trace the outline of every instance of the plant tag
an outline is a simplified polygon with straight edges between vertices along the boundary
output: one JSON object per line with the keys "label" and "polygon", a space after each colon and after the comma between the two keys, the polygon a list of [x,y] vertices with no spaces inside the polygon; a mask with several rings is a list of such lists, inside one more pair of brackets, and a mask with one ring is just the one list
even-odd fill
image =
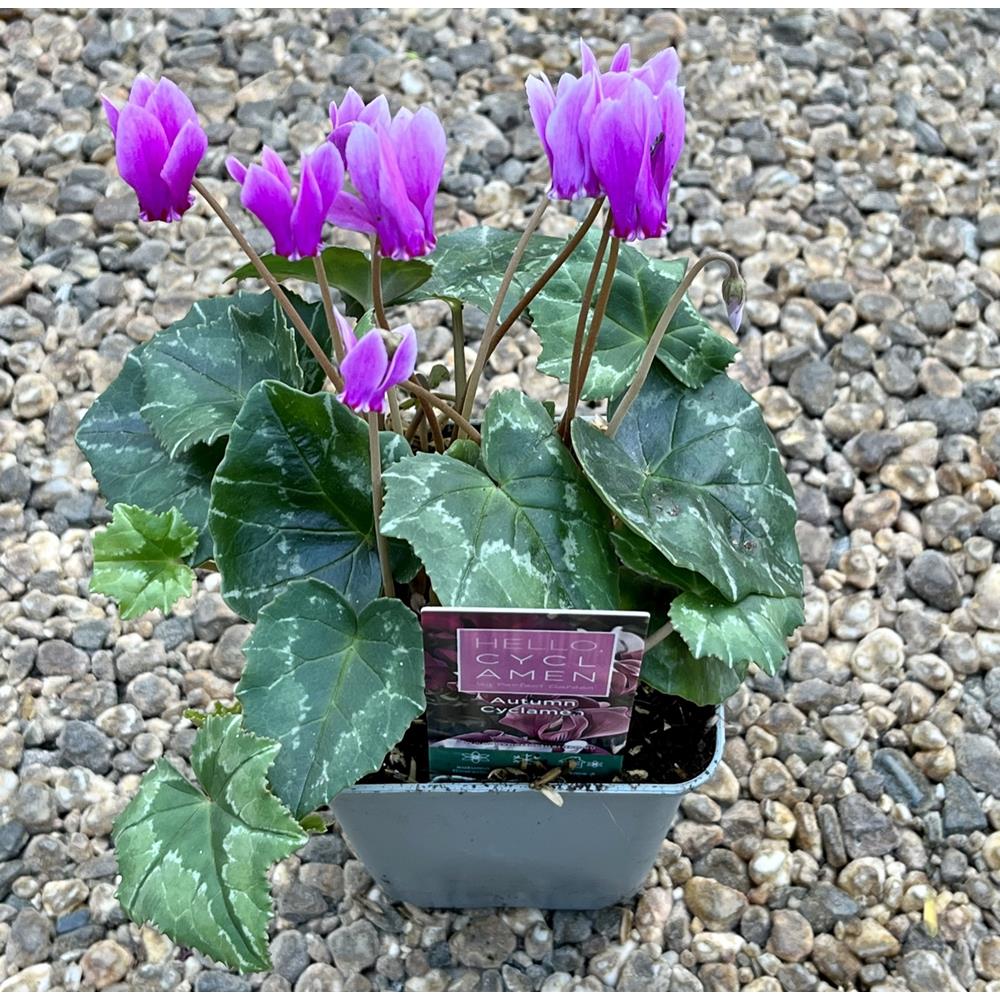
{"label": "plant tag", "polygon": [[567,767],[579,778],[604,778],[620,772],[649,620],[646,612],[451,608],[429,607],[420,612],[424,638],[430,777],[453,775],[484,777],[496,769],[522,769],[535,778],[551,767]]}

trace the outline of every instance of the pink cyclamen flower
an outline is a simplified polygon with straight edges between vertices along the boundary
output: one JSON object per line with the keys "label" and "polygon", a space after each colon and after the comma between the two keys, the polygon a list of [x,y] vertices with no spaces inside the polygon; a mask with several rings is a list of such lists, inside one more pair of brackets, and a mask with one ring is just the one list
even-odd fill
{"label": "pink cyclamen flower", "polygon": [[[409,378],[415,369],[417,354],[416,332],[410,324],[400,326],[390,333],[377,328],[370,330],[358,340],[348,320],[335,308],[334,313],[339,335],[346,350],[340,369],[344,382],[344,388],[337,398],[357,413],[382,412],[388,390]],[[390,359],[386,343],[387,337],[398,342]]]}
{"label": "pink cyclamen flower", "polygon": [[329,108],[332,130],[328,138],[338,149],[343,157],[346,153],[346,145],[353,125],[359,122],[374,127],[388,128],[392,122],[387,100],[384,95],[380,95],[367,105],[354,89],[350,86],[339,106],[336,102],[331,102]]}
{"label": "pink cyclamen flower", "polygon": [[296,193],[289,172],[279,156],[268,147],[264,147],[260,164],[253,164],[248,168],[234,157],[227,158],[226,164],[231,177],[242,186],[241,201],[244,207],[255,215],[271,234],[278,254],[293,260],[317,255],[322,248],[322,230],[328,214],[343,185],[344,171],[340,155],[332,144],[325,143],[314,151],[301,157],[299,186]]}
{"label": "pink cyclamen flower", "polygon": [[446,145],[444,130],[435,114],[426,107],[414,112],[400,110],[387,126],[380,120],[370,124],[360,120],[352,124],[346,143],[346,166],[357,195],[340,193],[329,216],[330,221],[345,228],[376,236],[382,253],[393,259],[404,260],[425,255],[436,247],[434,228],[434,204],[445,161]]}
{"label": "pink cyclamen flower", "polygon": [[660,236],[667,231],[667,210],[670,180],[683,146],[684,132],[683,92],[676,85],[679,63],[675,50],[665,49],[634,70],[628,45],[619,48],[608,72],[601,73],[591,50],[581,41],[582,75],[578,78],[565,74],[554,90],[546,78],[530,78],[527,87],[531,113],[552,169],[552,197],[568,199],[606,194],[612,215],[614,235],[629,240]]}
{"label": "pink cyclamen flower", "polygon": [[139,216],[144,221],[178,221],[194,202],[191,187],[196,171],[207,149],[207,135],[199,123],[192,103],[176,84],[164,77],[155,84],[145,75],[135,78],[127,103],[120,110],[103,94],[101,99],[116,145],[116,160],[121,177],[135,190],[139,204]]}

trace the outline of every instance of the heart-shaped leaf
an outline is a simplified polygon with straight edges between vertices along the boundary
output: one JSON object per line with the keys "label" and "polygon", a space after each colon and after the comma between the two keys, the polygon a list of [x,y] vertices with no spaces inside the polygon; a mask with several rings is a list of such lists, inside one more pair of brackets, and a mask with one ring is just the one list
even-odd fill
{"label": "heart-shaped leaf", "polygon": [[[433,270],[428,280],[409,298],[414,299],[438,298],[450,301],[470,303],[489,313],[499,292],[500,285],[520,238],[520,234],[485,226],[476,226],[441,235],[435,251],[428,261]],[[530,239],[510,285],[501,314],[501,319],[544,270],[564,245],[564,240],[534,234]]]}
{"label": "heart-shaped leaf", "polygon": [[287,582],[308,577],[328,582],[355,607],[364,607],[380,593],[381,580],[374,535],[367,428],[364,421],[328,393],[310,395],[270,380],[253,387],[233,425],[226,454],[214,477],[209,521],[226,600],[237,613],[250,620]]}
{"label": "heart-shaped leaf", "polygon": [[137,795],[115,822],[113,836],[122,879],[116,895],[134,923],[150,922],[168,936],[242,972],[266,970],[270,965],[267,928],[272,913],[266,874],[271,865],[304,845],[308,836],[267,787],[266,774],[277,753],[279,744],[241,730],[240,716],[208,717],[193,743],[191,762],[200,787],[191,784],[166,760],[160,759],[142,780]]}
{"label": "heart-shaped leaf", "polygon": [[415,717],[424,710],[423,635],[416,616],[398,600],[377,599],[357,614],[331,587],[312,579],[292,583],[261,610],[253,633],[245,646],[247,663],[237,690],[248,727],[257,734],[281,740],[271,779],[273,790],[296,816],[301,817],[379,767],[387,752],[399,741]]}
{"label": "heart-shaped leaf", "polygon": [[734,604],[686,593],[675,598],[670,605],[670,618],[676,629],[695,657],[715,657],[731,667],[741,662],[752,661],[773,676],[787,655],[786,638],[804,621],[802,600],[799,596],[781,598],[751,595]]}
{"label": "heart-shaped leaf", "polygon": [[[664,308],[683,278],[684,266],[668,268],[656,267],[639,251],[622,246],[610,296],[583,391],[584,399],[599,399],[620,394],[629,383]],[[597,248],[594,239],[589,237],[542,291],[531,306],[533,324],[544,347],[538,369],[568,383],[580,304]],[[698,387],[727,367],[738,349],[714,330],[685,297],[670,323],[656,356],[685,386]]]}
{"label": "heart-shaped leaf", "polygon": [[686,389],[664,371],[654,368],[614,439],[584,419],[576,418],[571,429],[576,453],[587,478],[609,506],[628,527],[651,542],[672,563],[704,575],[730,602],[750,595],[799,596],[802,591],[801,564],[794,532],[796,505],[775,446],[757,405],[736,382],[719,375],[697,390]]}
{"label": "heart-shaped leaf", "polygon": [[172,460],[139,412],[144,399],[144,380],[140,347],[126,358],[121,373],[89,409],[77,430],[76,443],[89,461],[102,493],[110,505],[131,504],[157,513],[176,508],[199,533],[197,546],[190,560],[194,566],[212,557],[212,540],[207,528],[210,482],[224,449],[221,442],[211,446],[197,445]]}
{"label": "heart-shaped leaf", "polygon": [[274,379],[300,389],[315,388],[317,364],[311,357],[307,372],[297,353],[296,334],[278,303],[272,299],[259,312],[246,312],[234,303],[224,314],[211,322],[167,330],[153,338],[145,349],[142,361],[145,378],[145,402],[140,411],[173,458],[197,443],[209,444],[227,435],[249,391],[261,380]]}
{"label": "heart-shaped leaf", "polygon": [[616,553],[624,566],[631,571],[672,590],[689,591],[711,597],[720,598],[718,591],[699,573],[671,564],[662,553],[646,539],[622,525],[613,528],[611,536]]}
{"label": "heart-shaped leaf", "polygon": [[160,515],[129,504],[116,504],[112,521],[107,528],[96,533],[93,539],[94,561],[91,589],[118,601],[121,618],[135,618],[157,607],[166,615],[178,600],[191,594],[195,572],[182,560],[194,550],[198,539],[198,530],[187,522],[175,507]]}
{"label": "heart-shaped leaf", "polygon": [[644,654],[641,670],[641,680],[658,690],[687,700],[699,705],[718,705],[738,690],[745,678],[750,664],[746,661],[732,665],[711,656],[695,658],[678,634],[673,633]]}
{"label": "heart-shaped leaf", "polygon": [[495,393],[488,403],[483,420],[482,469],[448,455],[420,454],[395,463],[384,475],[387,488],[382,527],[384,534],[408,540],[425,566],[440,600],[446,605],[545,608],[617,608],[617,574],[608,536],[609,517],[579,472],[542,405],[513,390]]}
{"label": "heart-shaped leaf", "polygon": [[[343,247],[328,247],[321,255],[327,279],[332,286],[340,290],[351,315],[357,316],[372,307],[371,284],[371,269],[368,257],[361,251]],[[394,305],[419,288],[431,275],[431,266],[423,260],[401,261],[383,260],[381,269],[383,301],[386,306]],[[279,281],[294,279],[309,282],[316,282],[315,266],[312,258],[294,261],[276,254],[263,256],[263,262]],[[237,280],[257,277],[257,272],[252,264],[247,264],[234,271],[229,277]]]}

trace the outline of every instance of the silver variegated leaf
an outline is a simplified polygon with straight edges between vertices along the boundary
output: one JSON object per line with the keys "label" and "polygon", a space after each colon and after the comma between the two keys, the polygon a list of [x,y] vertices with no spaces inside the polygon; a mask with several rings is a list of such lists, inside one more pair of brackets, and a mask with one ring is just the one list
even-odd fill
{"label": "silver variegated leaf", "polygon": [[281,742],[271,777],[272,789],[296,816],[302,816],[378,768],[388,751],[399,741],[415,717],[424,710],[423,635],[416,616],[398,600],[378,599],[357,613],[331,587],[314,580],[293,582],[260,611],[255,629],[245,646],[247,663],[237,690],[248,728]]}
{"label": "silver variegated leaf", "polygon": [[484,414],[480,467],[468,463],[475,460],[474,449],[463,449],[461,460],[449,455],[419,454],[395,464],[384,474],[387,490],[382,526],[384,534],[408,540],[423,563],[442,602],[449,605],[551,608],[613,608],[617,606],[617,571],[609,540],[610,521],[606,511],[587,484],[555,431],[552,419],[542,405],[513,390],[493,394]]}
{"label": "silver variegated leaf", "polygon": [[227,435],[250,389],[264,379],[274,379],[299,389],[306,388],[307,378],[297,352],[295,332],[277,301],[271,299],[262,311],[250,313],[233,303],[225,314],[211,322],[167,330],[156,336],[146,347],[142,361],[145,377],[145,401],[140,412],[174,458],[197,443],[209,444]]}
{"label": "silver variegated leaf", "polygon": [[[610,296],[583,391],[584,399],[599,399],[620,394],[630,382],[664,307],[684,276],[684,263],[652,262],[632,247],[622,246]],[[565,382],[569,381],[579,308],[596,250],[596,242],[589,237],[542,291],[531,307],[533,325],[540,337],[543,349],[538,369]],[[656,356],[682,384],[697,388],[729,365],[738,349],[717,333],[685,297],[670,324]]]}
{"label": "silver variegated leaf", "polygon": [[226,454],[214,477],[209,521],[226,601],[236,612],[251,620],[288,582],[309,577],[328,583],[359,609],[380,594],[381,578],[375,546],[367,428],[365,422],[327,393],[307,394],[271,380],[253,387],[233,425]]}
{"label": "silver variegated leaf", "polygon": [[269,866],[303,846],[308,836],[268,788],[266,777],[279,745],[242,730],[240,716],[209,717],[195,739],[190,762],[200,786],[192,785],[174,766],[161,758],[143,778],[137,795],[114,823],[113,838],[122,879],[116,895],[126,912],[135,923],[149,922],[177,941],[244,973],[269,968],[267,926],[272,913],[267,876]]}
{"label": "silver variegated leaf", "polygon": [[720,374],[695,391],[684,387],[664,371],[654,368],[614,438],[580,417],[573,422],[572,433],[576,454],[589,481],[626,526],[652,543],[673,564],[702,574],[731,602],[753,594],[796,597],[802,593],[801,563],[794,533],[796,505],[776,447],[755,401],[736,383]]}
{"label": "silver variegated leaf", "polygon": [[731,664],[711,656],[695,658],[678,634],[673,633],[644,654],[641,671],[641,679],[655,689],[687,700],[699,705],[718,705],[737,691],[745,679],[749,666],[747,661]]}
{"label": "silver variegated leaf", "polygon": [[796,596],[783,598],[751,595],[734,604],[685,592],[672,601],[669,614],[675,628],[695,657],[715,657],[730,666],[750,660],[773,675],[787,656],[786,638],[804,621],[802,599]]}

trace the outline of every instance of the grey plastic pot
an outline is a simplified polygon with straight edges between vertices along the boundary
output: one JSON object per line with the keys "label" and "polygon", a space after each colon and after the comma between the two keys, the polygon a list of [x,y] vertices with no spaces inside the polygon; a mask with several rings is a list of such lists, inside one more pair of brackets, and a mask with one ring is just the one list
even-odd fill
{"label": "grey plastic pot", "polygon": [[551,786],[563,796],[561,807],[525,784],[466,782],[356,785],[338,795],[332,805],[333,813],[360,859],[388,898],[430,908],[532,907],[547,909],[599,909],[631,896],[640,888],[676,815],[682,795],[710,779],[718,764],[724,747],[724,721],[719,708],[715,752],[705,771],[682,784],[603,785],[593,788],[562,784]]}

